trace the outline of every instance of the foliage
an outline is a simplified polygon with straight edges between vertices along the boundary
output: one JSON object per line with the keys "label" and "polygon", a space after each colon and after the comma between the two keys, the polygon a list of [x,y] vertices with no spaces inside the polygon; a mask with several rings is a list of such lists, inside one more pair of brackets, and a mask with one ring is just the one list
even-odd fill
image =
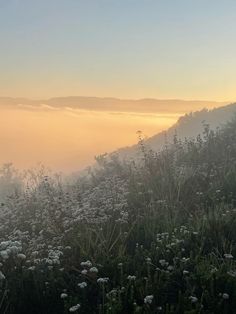
{"label": "foliage", "polygon": [[213,132],[206,124],[203,137],[182,141],[175,137],[172,145],[165,147],[159,154],[148,150],[140,137],[140,146],[143,156],[143,163],[121,162],[117,156],[101,156],[97,158],[97,167],[90,170],[87,175],[80,178],[74,182],[65,183],[58,177],[49,176],[43,170],[37,175],[31,171],[25,187],[14,191],[1,205],[0,214],[0,312],[8,314],[47,313],[66,313],[70,312],[114,314],[131,313],[192,313],[233,313],[236,306],[236,244],[236,119],[223,128]]}

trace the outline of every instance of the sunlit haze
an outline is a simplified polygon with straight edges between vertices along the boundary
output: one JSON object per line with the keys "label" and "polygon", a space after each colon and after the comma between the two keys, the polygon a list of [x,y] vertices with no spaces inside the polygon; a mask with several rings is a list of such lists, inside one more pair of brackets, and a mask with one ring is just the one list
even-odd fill
{"label": "sunlit haze", "polygon": [[[1,42],[0,57],[0,144],[1,148],[0,163],[13,162],[18,168],[29,168],[39,161],[56,170],[68,171],[77,170],[92,163],[95,155],[113,151],[121,147],[137,143],[137,131],[141,130],[145,136],[149,137],[173,125],[182,114],[205,108],[213,108],[234,101],[236,81],[236,41],[236,2],[232,0],[221,1],[189,0],[172,1],[145,0],[103,0],[99,1],[67,0],[42,0],[38,1],[26,0],[0,1],[0,38]],[[91,105],[89,98],[85,98],[77,104],[75,98],[72,106],[70,96],[98,97]],[[59,97],[64,97],[62,105]],[[186,102],[175,99],[191,100]]]}
{"label": "sunlit haze", "polygon": [[[57,106],[61,99],[48,101],[54,105],[35,103],[29,100],[20,100],[24,103],[16,103],[11,99],[0,101],[0,143],[1,149],[0,164],[11,162],[19,169],[34,167],[39,161],[54,170],[67,172],[78,170],[94,162],[94,156],[107,152],[111,152],[121,147],[134,144],[138,141],[137,130],[143,131],[143,136],[149,137],[173,125],[181,114],[196,109],[201,109],[205,104],[209,107],[219,106],[221,103],[170,101],[157,101],[145,100],[137,102],[107,99],[84,100],[85,104],[79,107],[80,100],[76,98],[73,102],[69,98],[62,101],[69,106]],[[110,110],[100,109],[107,103],[113,105]],[[85,107],[95,105],[95,109],[86,111]],[[73,103],[78,104],[72,109]]]}
{"label": "sunlit haze", "polygon": [[137,142],[137,125],[141,130],[145,130],[146,135],[151,135],[173,124],[178,116],[174,114],[153,115],[147,114],[136,115],[136,114],[100,112],[90,112],[79,110],[68,110],[49,111],[39,110],[35,112],[24,110],[7,110],[1,110],[0,123],[0,128],[1,132],[0,139],[2,153],[0,159],[0,165],[4,162],[11,161],[19,168],[26,168],[34,166],[37,162],[41,162],[57,170],[78,170],[83,166],[88,165],[94,161],[94,156],[100,154],[114,150],[119,147],[129,145]]}

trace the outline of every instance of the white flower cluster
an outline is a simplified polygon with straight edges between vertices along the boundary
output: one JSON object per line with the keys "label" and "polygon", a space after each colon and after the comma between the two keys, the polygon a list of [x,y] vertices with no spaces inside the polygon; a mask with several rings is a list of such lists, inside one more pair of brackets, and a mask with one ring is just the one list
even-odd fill
{"label": "white flower cluster", "polygon": [[198,302],[198,298],[194,296],[190,296],[189,299],[192,303],[194,303]]}
{"label": "white flower cluster", "polygon": [[8,240],[10,241],[2,241],[0,244],[0,259],[3,261],[7,260],[10,256],[18,256],[20,260],[21,259],[25,259],[25,255],[19,252],[23,251],[22,250],[22,244],[18,241],[14,241]]}
{"label": "white flower cluster", "polygon": [[2,272],[1,270],[0,273],[0,281],[3,281],[5,278],[5,276]]}
{"label": "white flower cluster", "polygon": [[68,294],[64,293],[61,293],[60,297],[62,298],[60,299],[64,299],[68,297]]}
{"label": "white flower cluster", "polygon": [[78,287],[82,289],[85,289],[83,288],[87,287],[87,283],[85,282],[80,282],[82,283],[78,283]]}
{"label": "white flower cluster", "polygon": [[69,312],[73,313],[74,312],[78,311],[79,307],[80,309],[80,304],[77,304],[69,308]]}
{"label": "white flower cluster", "polygon": [[167,267],[169,265],[169,261],[168,263],[165,259],[160,259],[162,260],[159,260],[160,265],[163,267]]}
{"label": "white flower cluster", "polygon": [[92,267],[88,270],[92,273],[98,273],[98,268],[94,267]]}
{"label": "white flower cluster", "polygon": [[91,267],[92,266],[92,262],[88,260],[84,262],[82,262],[79,264],[83,267]]}
{"label": "white flower cluster", "polygon": [[152,295],[147,295],[144,299],[144,303],[147,304],[151,304],[154,298],[154,296]]}
{"label": "white flower cluster", "polygon": [[60,257],[63,256],[63,252],[57,249],[56,250],[50,249],[49,248],[48,254],[48,258],[46,258],[45,262],[49,265],[59,265],[60,263]]}
{"label": "white flower cluster", "polygon": [[101,284],[99,283],[103,284],[108,282],[109,280],[109,278],[107,277],[103,277],[105,278],[99,278],[97,279],[97,283],[98,283]]}

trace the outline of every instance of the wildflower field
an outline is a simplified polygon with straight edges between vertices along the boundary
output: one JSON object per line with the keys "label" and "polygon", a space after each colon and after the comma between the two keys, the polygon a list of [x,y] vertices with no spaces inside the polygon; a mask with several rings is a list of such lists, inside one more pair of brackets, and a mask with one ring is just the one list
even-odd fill
{"label": "wildflower field", "polygon": [[[138,313],[188,314],[203,313],[236,313],[236,119],[213,133],[206,124],[203,136],[183,141],[174,138],[172,145],[167,146],[159,153],[150,152],[140,138],[140,144],[143,160],[138,162],[132,161],[127,162],[119,161],[117,156],[101,156],[97,158],[97,166],[91,169],[87,175],[68,183],[63,182],[58,176],[49,176],[43,171],[36,173],[31,170],[24,179],[24,187],[16,185],[14,193],[5,198],[0,207],[0,313],[8,314],[40,314],[85,313],[115,314]],[[13,182],[16,175],[9,169],[1,174]]]}

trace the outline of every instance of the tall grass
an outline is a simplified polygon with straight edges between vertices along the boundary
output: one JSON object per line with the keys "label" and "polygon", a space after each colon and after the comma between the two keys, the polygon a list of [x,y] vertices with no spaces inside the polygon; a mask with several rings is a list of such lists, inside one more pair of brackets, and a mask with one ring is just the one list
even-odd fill
{"label": "tall grass", "polygon": [[[136,313],[234,313],[236,306],[236,249],[235,245],[236,237],[236,121],[234,120],[223,128],[213,132],[206,124],[203,137],[181,141],[176,136],[172,145],[166,147],[159,153],[148,150],[140,137],[140,145],[143,158],[141,162],[132,161],[128,162],[120,161],[117,156],[101,156],[97,158],[97,167],[90,170],[87,175],[71,183],[63,183],[59,177],[48,176],[44,170],[38,174],[32,171],[25,189],[18,190],[11,194],[1,206],[0,247],[1,272],[0,309],[6,305],[5,313],[66,313],[70,312],[115,314]],[[7,302],[4,290],[7,285]]]}

